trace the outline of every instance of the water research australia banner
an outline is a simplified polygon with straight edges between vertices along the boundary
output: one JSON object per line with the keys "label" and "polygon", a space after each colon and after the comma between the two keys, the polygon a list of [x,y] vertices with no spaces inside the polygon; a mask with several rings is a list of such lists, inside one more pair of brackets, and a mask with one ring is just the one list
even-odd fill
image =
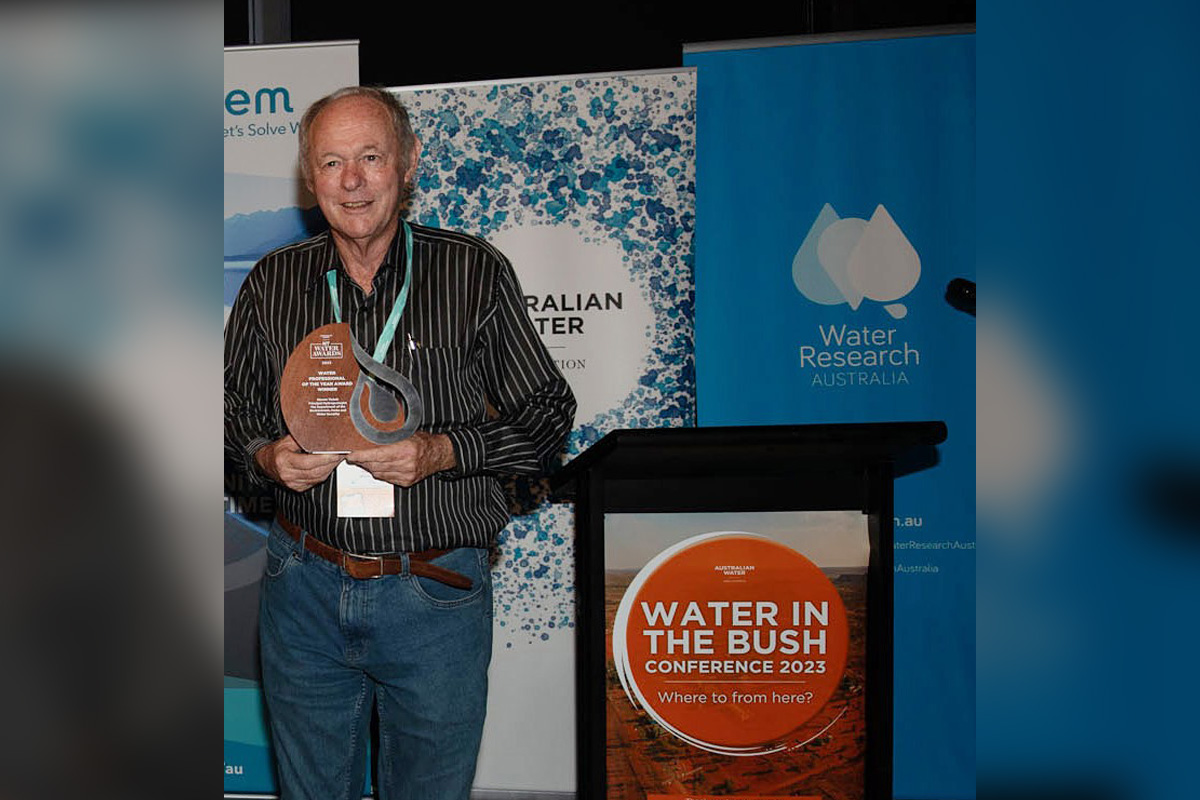
{"label": "water research australia banner", "polygon": [[697,68],[696,368],[698,421],[701,426],[943,420],[949,432],[936,466],[895,481],[894,792],[899,797],[973,797],[975,792],[975,318],[946,302],[946,289],[953,278],[974,279],[975,35],[962,32],[847,41],[812,36],[798,43],[753,48],[706,45],[689,48],[684,63]]}

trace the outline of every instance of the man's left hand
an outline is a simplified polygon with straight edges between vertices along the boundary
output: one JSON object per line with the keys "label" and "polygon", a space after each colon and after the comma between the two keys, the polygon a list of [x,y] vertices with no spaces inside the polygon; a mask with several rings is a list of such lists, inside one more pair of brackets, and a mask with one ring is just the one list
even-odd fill
{"label": "man's left hand", "polygon": [[453,468],[457,463],[453,447],[446,434],[431,434],[419,431],[410,437],[397,443],[352,452],[344,459],[349,463],[359,466],[371,473],[375,478],[404,487],[409,487],[437,472]]}

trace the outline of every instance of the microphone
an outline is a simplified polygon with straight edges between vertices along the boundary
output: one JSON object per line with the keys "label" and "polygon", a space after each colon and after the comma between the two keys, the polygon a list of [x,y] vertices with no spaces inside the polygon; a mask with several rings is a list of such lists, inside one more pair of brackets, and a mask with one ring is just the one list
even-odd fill
{"label": "microphone", "polygon": [[976,282],[963,278],[955,278],[948,283],[945,293],[945,299],[953,307],[974,317],[976,313]]}

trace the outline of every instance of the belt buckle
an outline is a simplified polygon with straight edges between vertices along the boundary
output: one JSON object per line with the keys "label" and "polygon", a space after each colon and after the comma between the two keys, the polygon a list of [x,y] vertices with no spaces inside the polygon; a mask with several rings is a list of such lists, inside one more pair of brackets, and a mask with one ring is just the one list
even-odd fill
{"label": "belt buckle", "polygon": [[376,562],[379,570],[378,574],[373,576],[368,576],[369,579],[381,578],[384,577],[384,556],[371,556],[349,553],[342,551],[342,566],[345,571],[352,574],[347,565],[347,559],[352,558],[359,561]]}

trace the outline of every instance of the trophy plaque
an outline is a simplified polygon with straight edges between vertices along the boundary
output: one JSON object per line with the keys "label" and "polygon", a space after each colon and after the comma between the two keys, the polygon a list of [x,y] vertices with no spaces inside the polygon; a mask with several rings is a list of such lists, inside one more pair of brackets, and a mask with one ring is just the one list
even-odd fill
{"label": "trophy plaque", "polygon": [[420,424],[421,404],[416,388],[402,375],[371,357],[355,342],[347,323],[331,323],[318,328],[306,336],[289,356],[280,381],[280,397],[284,419],[291,434],[305,451],[313,453],[342,453],[400,441],[412,435]]}

